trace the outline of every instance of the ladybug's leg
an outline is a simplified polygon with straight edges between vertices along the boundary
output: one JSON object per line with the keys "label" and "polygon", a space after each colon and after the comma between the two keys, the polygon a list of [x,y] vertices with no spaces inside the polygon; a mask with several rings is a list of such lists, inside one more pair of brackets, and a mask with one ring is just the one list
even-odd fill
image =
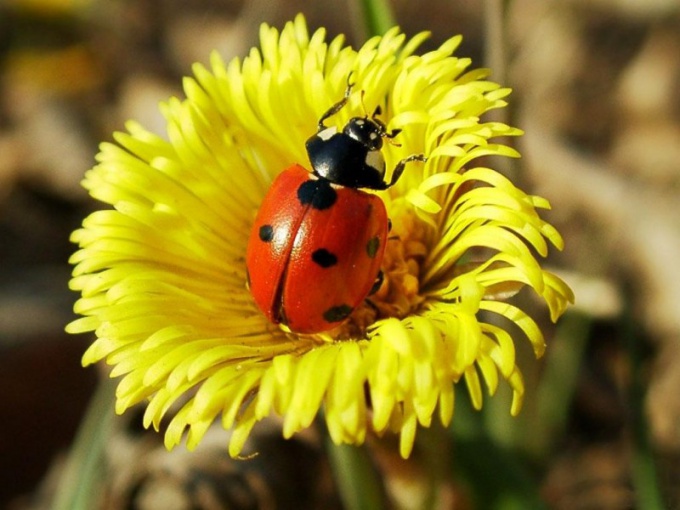
{"label": "ladybug's leg", "polygon": [[384,187],[388,188],[393,186],[398,180],[401,176],[404,170],[407,163],[415,161],[419,161],[423,162],[427,161],[427,157],[422,154],[414,154],[401,160],[396,166],[392,174],[391,182]]}
{"label": "ladybug's leg", "polygon": [[380,270],[372,287],[370,291],[369,290],[369,295],[372,295],[376,293],[380,288],[381,287],[384,280],[384,274],[382,270]]}
{"label": "ladybug's leg", "polygon": [[345,91],[344,96],[340,101],[336,103],[328,110],[323,114],[319,120],[318,125],[318,132],[322,131],[327,128],[324,124],[325,120],[326,120],[341,110],[346,104],[351,94],[351,90],[354,85],[351,81],[352,71],[348,76],[347,82],[347,86]]}

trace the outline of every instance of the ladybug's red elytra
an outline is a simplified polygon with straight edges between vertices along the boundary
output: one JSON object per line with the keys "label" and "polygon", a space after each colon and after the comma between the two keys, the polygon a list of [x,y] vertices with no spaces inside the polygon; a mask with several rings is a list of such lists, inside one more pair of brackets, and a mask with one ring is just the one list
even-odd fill
{"label": "ladybug's red elytra", "polygon": [[326,127],[323,123],[346,105],[353,85],[348,80],[345,96],[320,117],[317,133],[308,139],[306,147],[312,171],[295,164],[282,172],[274,181],[260,207],[248,243],[246,261],[250,291],[257,305],[271,322],[285,324],[291,331],[299,333],[317,333],[330,330],[345,321],[370,293],[378,289],[382,280],[381,265],[390,226],[385,206],[378,196],[360,189],[383,190],[396,184],[408,162],[427,160],[423,155],[412,155],[402,160],[396,165],[389,183],[384,182],[386,165],[381,150],[384,138],[393,139],[401,130],[387,131],[384,123],[375,117],[381,113],[378,107],[371,117],[352,117],[340,133],[333,127]]}

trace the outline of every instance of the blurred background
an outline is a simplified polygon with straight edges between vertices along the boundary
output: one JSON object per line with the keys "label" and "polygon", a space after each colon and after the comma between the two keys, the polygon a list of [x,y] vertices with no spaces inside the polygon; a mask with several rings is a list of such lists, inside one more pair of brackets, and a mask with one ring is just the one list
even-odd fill
{"label": "blurred background", "polygon": [[[517,143],[524,159],[501,167],[522,186],[552,201],[549,218],[565,237],[566,248],[549,262],[574,288],[578,302],[556,326],[548,323],[545,310],[528,296],[520,296],[544,327],[549,345],[546,357],[536,364],[527,346],[517,345],[528,385],[524,411],[518,419],[509,418],[508,392],[487,400],[482,414],[471,411],[463,388],[451,431],[433,430],[422,432],[412,461],[396,460],[389,442],[370,443],[362,453],[387,508],[437,509],[510,508],[599,509],[680,508],[680,57],[680,2],[676,0],[433,0],[423,3],[395,0],[389,3],[399,24],[408,35],[430,29],[432,36],[423,49],[431,49],[456,33],[465,37],[457,54],[494,69],[492,78],[514,88],[507,120],[527,132]],[[314,431],[288,442],[280,441],[275,422],[254,437],[261,455],[251,462],[229,461],[223,435],[207,440],[198,453],[164,452],[160,436],[140,430],[139,415],[102,419],[104,429],[82,427],[98,382],[97,369],[81,369],[80,358],[90,338],[68,337],[63,331],[76,296],[68,290],[70,234],[95,205],[78,184],[93,161],[99,144],[132,117],[159,134],[164,130],[157,103],[181,92],[181,79],[196,61],[206,63],[213,48],[227,60],[256,46],[260,22],[281,26],[298,12],[305,13],[311,30],[325,25],[331,37],[343,32],[354,47],[360,46],[368,34],[357,2],[273,0],[0,0],[0,509],[55,509],[71,455],[100,438],[96,508],[162,510],[237,508],[354,508],[337,472],[350,450],[326,452],[322,435]],[[88,416],[110,413],[110,393],[99,393]]]}

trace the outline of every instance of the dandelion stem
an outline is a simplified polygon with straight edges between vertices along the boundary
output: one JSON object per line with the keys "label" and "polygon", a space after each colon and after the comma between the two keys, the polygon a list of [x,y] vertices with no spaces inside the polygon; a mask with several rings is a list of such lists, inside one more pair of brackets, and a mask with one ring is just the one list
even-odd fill
{"label": "dandelion stem", "polygon": [[344,508],[348,510],[380,510],[386,508],[381,481],[364,446],[336,445],[327,437],[327,449],[335,479]]}
{"label": "dandelion stem", "polygon": [[[507,77],[507,64],[505,26],[505,8],[506,0],[484,0],[485,62],[486,67],[493,69],[493,81],[502,84],[506,83]],[[494,168],[507,176],[511,176],[516,173],[516,166],[510,158],[498,157],[494,156],[492,159]],[[487,113],[487,120],[510,124],[510,113],[508,109],[496,109]]]}
{"label": "dandelion stem", "polygon": [[[485,47],[485,65],[493,70],[495,80],[501,83],[505,82],[506,76],[506,64],[504,24],[504,8],[505,0],[485,0],[484,5]],[[505,114],[500,111],[496,114]]]}
{"label": "dandelion stem", "polygon": [[529,439],[528,450],[535,460],[545,462],[550,454],[550,450],[557,440],[564,432],[577,383],[580,369],[592,324],[592,318],[581,314],[573,313],[565,316],[557,327],[551,347],[547,357],[541,383],[537,389],[536,404],[536,416],[533,422],[533,431]]}
{"label": "dandelion stem", "polygon": [[624,314],[622,322],[623,329],[622,334],[626,342],[631,369],[631,378],[629,398],[631,409],[633,450],[632,457],[632,476],[639,507],[648,510],[661,510],[668,507],[664,504],[659,487],[657,469],[648,432],[648,427],[644,412],[644,384],[642,378],[642,366],[641,341],[636,331],[629,305]]}
{"label": "dandelion stem", "polygon": [[90,510],[97,507],[95,503],[100,490],[100,484],[103,477],[103,452],[113,426],[115,415],[113,409],[115,390],[115,382],[108,380],[102,380],[93,396],[80,427],[69,455],[66,464],[54,501],[53,510]]}
{"label": "dandelion stem", "polygon": [[390,4],[387,0],[360,0],[359,2],[366,30],[369,36],[378,35],[383,35],[389,29],[393,27],[396,23]]}
{"label": "dandelion stem", "polygon": [[547,505],[541,500],[538,481],[516,450],[510,449],[496,442],[483,421],[483,415],[472,408],[462,389],[457,389],[460,398],[456,398],[456,415],[451,428],[453,436],[453,454],[451,458],[453,472],[469,487],[477,508],[497,510],[547,510]]}

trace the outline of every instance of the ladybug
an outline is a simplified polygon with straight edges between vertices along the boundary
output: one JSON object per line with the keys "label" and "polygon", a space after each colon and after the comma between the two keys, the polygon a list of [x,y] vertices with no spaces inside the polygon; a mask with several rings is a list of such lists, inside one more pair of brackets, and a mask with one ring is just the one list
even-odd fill
{"label": "ladybug", "polygon": [[332,329],[346,320],[357,306],[380,287],[382,280],[381,264],[390,227],[385,205],[377,195],[362,190],[386,190],[397,182],[408,162],[427,160],[423,155],[412,155],[402,160],[396,165],[389,183],[385,182],[385,161],[382,153],[383,139],[393,139],[401,130],[387,131],[385,124],[376,117],[381,113],[379,106],[371,117],[353,117],[339,133],[336,128],[324,126],[324,122],[343,108],[348,101],[353,84],[348,81],[344,97],[319,119],[317,133],[307,140],[306,147],[312,172],[295,163],[279,174],[271,186],[257,214],[248,243],[246,260],[249,289],[257,305],[272,323],[286,325],[291,331],[299,333],[318,333]]}

